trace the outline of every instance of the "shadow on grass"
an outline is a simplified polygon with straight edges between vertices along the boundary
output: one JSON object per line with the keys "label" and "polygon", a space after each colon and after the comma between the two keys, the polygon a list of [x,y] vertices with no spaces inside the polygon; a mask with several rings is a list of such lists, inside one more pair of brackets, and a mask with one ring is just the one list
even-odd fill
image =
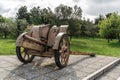
{"label": "shadow on grass", "polygon": [[[89,39],[95,42],[103,42],[104,39],[96,38],[98,39]],[[107,41],[106,40],[106,42],[107,42]]]}
{"label": "shadow on grass", "polygon": [[110,43],[107,45],[113,48],[120,48],[120,43],[119,42],[113,42],[115,43]]}

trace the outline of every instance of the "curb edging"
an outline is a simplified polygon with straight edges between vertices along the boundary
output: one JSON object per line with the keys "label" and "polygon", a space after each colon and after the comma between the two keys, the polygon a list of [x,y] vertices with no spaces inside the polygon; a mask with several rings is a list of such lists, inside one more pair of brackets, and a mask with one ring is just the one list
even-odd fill
{"label": "curb edging", "polygon": [[95,80],[95,79],[103,74],[112,68],[119,63],[120,63],[120,58],[117,59],[105,66],[93,73],[82,79],[83,80]]}

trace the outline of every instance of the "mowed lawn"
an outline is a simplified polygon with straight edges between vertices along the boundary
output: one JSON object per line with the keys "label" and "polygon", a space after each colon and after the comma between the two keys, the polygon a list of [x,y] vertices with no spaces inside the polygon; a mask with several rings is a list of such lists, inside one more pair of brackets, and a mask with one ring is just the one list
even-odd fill
{"label": "mowed lawn", "polygon": [[120,43],[118,43],[118,40],[114,40],[109,43],[108,44],[106,39],[96,38],[95,39],[91,38],[73,38],[71,41],[71,49],[72,51],[87,52],[92,52],[98,54],[96,55],[100,55],[113,56],[120,57]]}
{"label": "mowed lawn", "polygon": [[[114,40],[109,43],[107,43],[107,40],[99,38],[94,38],[96,39],[90,38],[85,38],[81,37],[83,38],[73,38],[71,41],[71,49],[72,51],[87,52],[91,53],[92,52],[97,54],[98,55],[102,55],[113,56],[120,57],[120,42],[119,44],[117,40]],[[11,39],[0,39],[0,55],[11,55],[15,54],[15,40]]]}
{"label": "mowed lawn", "polygon": [[0,39],[0,55],[11,55],[15,54],[15,40],[11,39]]}

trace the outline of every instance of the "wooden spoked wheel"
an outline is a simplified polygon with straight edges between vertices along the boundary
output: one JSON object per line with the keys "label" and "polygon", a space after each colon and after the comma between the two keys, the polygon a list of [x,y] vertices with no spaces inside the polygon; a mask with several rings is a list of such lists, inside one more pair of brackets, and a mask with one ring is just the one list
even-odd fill
{"label": "wooden spoked wheel", "polygon": [[68,62],[70,50],[70,46],[69,39],[67,35],[63,35],[60,41],[58,50],[55,50],[54,56],[55,54],[55,59],[56,65],[60,68],[62,68],[66,66]]}
{"label": "wooden spoked wheel", "polygon": [[21,62],[25,64],[28,63],[32,62],[32,61],[34,58],[34,56],[27,53],[27,49],[26,49],[22,47],[18,47],[17,45],[16,49],[16,53],[18,58]]}

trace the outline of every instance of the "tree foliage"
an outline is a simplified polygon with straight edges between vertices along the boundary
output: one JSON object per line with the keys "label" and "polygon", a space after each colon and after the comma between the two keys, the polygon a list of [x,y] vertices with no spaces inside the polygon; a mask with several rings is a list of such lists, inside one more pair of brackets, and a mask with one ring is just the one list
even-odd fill
{"label": "tree foliage", "polygon": [[21,33],[23,33],[25,29],[26,29],[28,24],[26,20],[24,19],[20,19],[16,20],[16,32],[18,37]]}
{"label": "tree foliage", "polygon": [[13,20],[9,18],[6,18],[1,16],[0,25],[0,37],[5,38],[7,38],[7,36],[12,34],[12,33],[14,26],[15,28]]}
{"label": "tree foliage", "polygon": [[100,32],[99,32],[101,36],[106,37],[108,39],[108,43],[110,38],[111,39],[118,38],[120,33],[120,16],[116,13],[112,13],[110,16],[100,22],[99,21]]}
{"label": "tree foliage", "polygon": [[[47,24],[56,25],[58,26],[66,24],[70,26],[69,27],[68,31],[71,36],[80,36],[80,35],[84,36],[88,35],[86,36],[92,36],[97,34],[98,30],[96,28],[98,27],[94,26],[93,22],[92,22],[89,20],[84,20],[80,19],[82,18],[82,9],[78,6],[76,5],[73,7],[68,6],[61,4],[55,8],[53,12],[48,6],[48,8],[44,8],[42,9],[39,7],[32,7],[34,8],[30,9],[30,12],[27,11],[27,7],[26,6],[22,6],[18,11],[17,15],[19,14],[19,16],[17,16],[17,20],[18,19],[26,19],[26,20],[29,24],[33,24],[37,25],[42,24]],[[100,19],[101,21],[102,17],[101,15],[99,19]],[[27,14],[27,19],[26,17]],[[29,21],[28,19],[29,17]],[[25,13],[22,13],[23,12]]]}
{"label": "tree foliage", "polygon": [[[89,21],[91,20],[84,20],[80,19],[82,18],[82,9],[78,6],[76,5],[73,7],[68,6],[61,4],[55,8],[54,11],[49,8],[50,7],[46,8],[42,8],[42,9],[39,7],[34,7],[30,9],[30,11],[27,10],[27,6],[21,6],[16,14],[16,18],[15,20],[11,22],[11,24],[6,21],[8,20],[9,22],[9,20],[5,18],[0,16],[0,20],[2,27],[0,27],[0,30],[2,33],[3,36],[3,31],[2,29],[5,28],[4,30],[7,30],[7,28],[8,27],[10,28],[7,32],[4,33],[6,33],[11,32],[9,33],[13,36],[17,36],[16,37],[20,34],[25,30],[27,26],[35,25],[46,24],[51,24],[51,26],[54,25],[60,26],[61,25],[69,25],[68,32],[70,35],[71,36],[92,36],[97,34],[97,31],[96,26],[94,26],[93,22]],[[6,27],[5,27],[7,24],[8,26]],[[8,25],[12,25],[13,26],[10,26]],[[13,30],[11,31],[10,32],[9,30]],[[11,33],[12,32],[14,33]]]}
{"label": "tree foliage", "polygon": [[55,8],[55,13],[57,18],[62,19],[67,19],[71,18],[72,10],[72,8],[68,6],[62,4],[60,5],[59,6]]}

